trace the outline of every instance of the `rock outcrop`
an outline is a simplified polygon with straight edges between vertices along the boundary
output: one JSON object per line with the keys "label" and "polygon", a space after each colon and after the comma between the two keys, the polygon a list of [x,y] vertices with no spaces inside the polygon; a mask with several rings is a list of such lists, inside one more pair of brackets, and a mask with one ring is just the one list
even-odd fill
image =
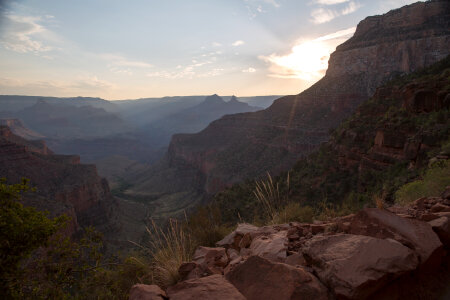
{"label": "rock outcrop", "polygon": [[[440,197],[422,198],[407,207],[393,206],[386,209],[366,208],[356,214],[311,224],[294,222],[287,224],[259,227],[248,224],[239,224],[235,230],[216,244],[221,247],[213,248],[201,247],[197,249],[193,262],[184,263],[180,268],[181,282],[167,290],[167,298],[172,299],[359,299],[403,299],[407,297],[417,299],[445,299],[450,280],[450,258],[447,252],[450,248],[448,243],[450,215],[450,185]],[[261,241],[265,241],[263,245],[265,250],[261,251]]]}
{"label": "rock outcrop", "polygon": [[414,4],[397,9],[380,16],[369,17],[360,22],[353,37],[338,47],[331,56],[326,76],[307,90],[298,95],[284,97],[276,100],[272,106],[263,111],[226,116],[212,123],[204,130],[197,134],[174,135],[167,154],[171,165],[186,165],[201,171],[205,175],[204,190],[209,193],[214,193],[233,183],[263,174],[267,171],[274,173],[289,167],[301,157],[315,149],[322,143],[328,140],[328,132],[354,111],[357,105],[369,98],[382,83],[397,75],[414,71],[427,66],[444,58],[450,53],[450,5],[448,1],[427,1]]}
{"label": "rock outcrop", "polygon": [[68,233],[74,233],[82,226],[94,226],[104,233],[111,232],[113,225],[111,218],[116,202],[110,193],[107,181],[98,176],[95,166],[80,164],[79,156],[59,155],[54,154],[46,147],[44,142],[28,141],[18,136],[14,135],[8,127],[2,126],[0,130],[0,177],[5,177],[9,183],[18,183],[23,178],[29,179],[32,186],[36,188],[36,193],[23,195],[24,204],[36,207],[40,210],[48,210],[51,216],[56,216],[64,213],[71,217],[71,223],[68,229]]}

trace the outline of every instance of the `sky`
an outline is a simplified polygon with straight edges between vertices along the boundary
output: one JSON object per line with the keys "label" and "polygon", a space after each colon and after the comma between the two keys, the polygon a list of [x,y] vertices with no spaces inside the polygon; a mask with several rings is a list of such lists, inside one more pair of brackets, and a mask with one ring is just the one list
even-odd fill
{"label": "sky", "polygon": [[131,0],[30,0],[16,1],[0,0],[0,94],[55,96],[61,97],[82,96],[99,97],[110,100],[183,95],[206,95],[210,94],[246,96],[298,94],[325,75],[330,53],[353,34],[359,21],[368,16],[382,14],[392,9],[415,2],[408,0]]}

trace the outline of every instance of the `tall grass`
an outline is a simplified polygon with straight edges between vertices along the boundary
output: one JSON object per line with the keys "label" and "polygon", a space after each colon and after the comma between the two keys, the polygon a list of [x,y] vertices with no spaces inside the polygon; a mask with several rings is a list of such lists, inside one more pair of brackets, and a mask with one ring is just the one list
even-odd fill
{"label": "tall grass", "polygon": [[290,180],[289,172],[286,181],[287,187],[287,191],[284,196],[280,191],[279,183],[274,183],[270,173],[267,173],[267,180],[256,181],[256,186],[254,192],[253,192],[256,198],[260,203],[269,222],[269,224],[274,224],[275,222],[280,220],[280,210],[283,204],[288,202],[288,199]]}
{"label": "tall grass", "polygon": [[150,238],[151,247],[148,249],[152,258],[153,282],[163,287],[167,287],[174,284],[180,280],[178,269],[183,262],[188,262],[192,260],[192,256],[195,246],[191,236],[183,226],[181,222],[171,218],[165,231],[152,220],[152,224],[151,228],[147,228]]}

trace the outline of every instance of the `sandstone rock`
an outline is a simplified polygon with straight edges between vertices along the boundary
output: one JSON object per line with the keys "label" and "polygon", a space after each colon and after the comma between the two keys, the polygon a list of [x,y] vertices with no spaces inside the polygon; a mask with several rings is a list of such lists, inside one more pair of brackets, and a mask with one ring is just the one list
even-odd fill
{"label": "sandstone rock", "polygon": [[374,209],[364,209],[357,214],[352,221],[349,233],[353,234],[370,236],[382,239],[392,238],[398,241],[404,245],[412,249],[419,255],[421,264],[425,264],[429,261],[432,263],[440,261],[442,253],[442,244],[437,236],[433,231],[429,224],[417,220],[402,218],[386,210]]}
{"label": "sandstone rock", "polygon": [[286,231],[282,231],[268,236],[260,236],[253,240],[250,246],[251,253],[268,259],[274,261],[284,261],[287,255],[286,251],[287,251],[288,240]]}
{"label": "sandstone rock", "polygon": [[230,283],[221,275],[213,275],[197,279],[193,279],[181,282],[167,289],[167,294],[170,300],[197,300],[201,299],[208,300],[206,299],[223,300],[245,300],[245,297]]}
{"label": "sandstone rock", "polygon": [[436,233],[440,239],[443,244],[448,248],[450,248],[450,218],[445,216],[444,216],[437,219],[431,220],[433,221],[428,222],[432,227],[432,228]]}
{"label": "sandstone rock", "polygon": [[244,223],[242,223],[238,225],[238,227],[234,231],[226,236],[220,241],[215,244],[218,246],[227,248],[232,247],[236,249],[239,249],[239,243],[242,237],[247,233],[253,232],[258,230],[258,227],[255,226],[250,224]]}
{"label": "sandstone rock", "polygon": [[275,299],[279,300],[290,299],[316,299],[314,300],[328,299],[327,289],[311,274],[301,268],[297,268],[284,264],[271,262],[258,256],[252,256],[243,263],[237,266],[225,276],[248,300]]}
{"label": "sandstone rock", "polygon": [[308,263],[310,263],[320,279],[332,290],[337,297],[342,297],[352,299],[363,299],[384,285],[390,280],[399,276],[406,272],[414,270],[418,265],[418,259],[415,253],[395,240],[389,239],[379,239],[366,236],[341,234],[343,235],[323,236],[316,236],[306,242],[302,250]]}
{"label": "sandstone rock", "polygon": [[306,266],[306,261],[304,258],[302,253],[294,253],[294,254],[287,256],[287,257],[284,263],[293,266]]}
{"label": "sandstone rock", "polygon": [[229,258],[230,262],[231,261],[238,257],[239,256],[239,252],[237,250],[230,248],[231,249],[227,249],[227,254]]}
{"label": "sandstone rock", "polygon": [[[189,262],[185,263],[182,263],[179,268],[178,272],[181,278],[181,280],[185,280],[203,277],[203,275],[205,272],[197,263],[193,262]],[[213,274],[209,274],[207,275],[211,275]]]}
{"label": "sandstone rock", "polygon": [[167,299],[166,293],[158,286],[154,285],[136,284],[131,288],[130,293],[129,300],[162,300]]}
{"label": "sandstone rock", "polygon": [[242,248],[246,248],[250,246],[252,240],[251,235],[250,233],[246,233],[242,238],[239,244],[239,247]]}
{"label": "sandstone rock", "polygon": [[225,248],[215,248],[205,247],[199,246],[194,254],[193,262],[197,263],[202,269],[207,270],[214,274],[222,274],[223,268],[227,265],[228,261],[228,257],[227,257]]}
{"label": "sandstone rock", "polygon": [[450,207],[442,204],[440,203],[436,203],[438,204],[433,205],[430,210],[432,212],[450,212]]}

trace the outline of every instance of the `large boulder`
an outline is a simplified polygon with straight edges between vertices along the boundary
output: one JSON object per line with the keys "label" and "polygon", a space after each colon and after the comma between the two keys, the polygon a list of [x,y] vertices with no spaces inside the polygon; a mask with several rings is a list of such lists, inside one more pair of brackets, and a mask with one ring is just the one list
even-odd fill
{"label": "large boulder", "polygon": [[272,299],[282,300],[295,299],[312,299],[317,300],[328,299],[328,291],[318,279],[308,272],[301,268],[298,268],[281,263],[272,262],[259,256],[251,256],[243,263],[237,266],[231,271],[227,273],[226,278],[249,300]]}
{"label": "large boulder", "polygon": [[359,235],[369,236],[381,239],[393,239],[414,250],[419,256],[421,264],[431,263],[433,265],[440,262],[443,252],[442,244],[430,225],[425,222],[400,217],[393,213],[386,210],[371,208],[367,208],[359,212],[352,220],[348,233]]}
{"label": "large boulder", "polygon": [[318,276],[334,293],[338,297],[353,299],[364,299],[393,279],[407,272],[415,269],[418,265],[418,259],[416,254],[410,249],[398,242],[392,239],[379,239],[366,236],[342,234],[341,235],[321,236],[316,236],[306,242],[302,250],[307,262],[311,265]]}
{"label": "large boulder", "polygon": [[442,243],[448,248],[450,248],[450,218],[447,216],[443,216],[441,217],[433,220],[429,222],[428,222],[432,227],[432,228],[436,233],[439,237]]}
{"label": "large boulder", "polygon": [[282,231],[266,236],[263,235],[259,236],[251,242],[250,249],[252,254],[260,256],[268,259],[274,261],[282,262],[286,259],[287,255],[287,248],[288,244],[287,231]]}
{"label": "large boulder", "polygon": [[167,294],[170,300],[197,300],[202,299],[206,300],[210,299],[219,300],[245,300],[246,298],[229,282],[221,275],[215,275],[183,281],[167,289]]}
{"label": "large boulder", "polygon": [[166,293],[158,286],[154,285],[136,284],[131,288],[130,293],[129,300],[162,300],[167,299]]}

